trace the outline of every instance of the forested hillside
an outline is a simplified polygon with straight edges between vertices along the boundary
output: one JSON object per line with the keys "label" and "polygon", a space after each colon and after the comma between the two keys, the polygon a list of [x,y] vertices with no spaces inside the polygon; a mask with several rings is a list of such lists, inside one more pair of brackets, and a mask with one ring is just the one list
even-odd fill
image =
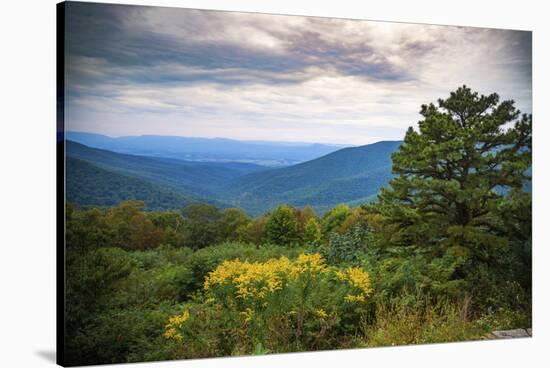
{"label": "forested hillside", "polygon": [[177,208],[182,208],[196,201],[196,199],[186,196],[175,190],[137,178],[121,174],[100,168],[88,162],[67,156],[66,163],[66,199],[70,202],[83,205],[90,205],[104,207],[112,207],[123,201],[130,200],[138,198],[144,202],[146,210],[163,210]]}
{"label": "forested hillside", "polygon": [[[88,162],[98,167],[155,185],[171,188],[173,192],[187,198],[196,198],[222,207],[231,206],[242,208],[252,214],[260,214],[273,208],[280,203],[287,203],[298,206],[310,205],[322,213],[339,203],[362,203],[373,199],[381,187],[387,183],[391,177],[391,155],[401,142],[381,142],[359,147],[345,148],[316,159],[285,168],[271,169],[258,165],[234,162],[218,163],[208,163],[123,154],[101,149],[97,149],[67,140],[67,156]],[[105,203],[103,199],[91,197],[99,191],[88,191],[88,195],[79,195],[79,204],[94,204]],[[107,183],[101,182],[109,177],[100,175],[96,179],[100,187],[106,187]],[[177,201],[170,207],[166,201],[162,208],[180,208]],[[133,199],[148,201],[139,191]],[[112,197],[127,198],[124,193],[111,193]],[[118,187],[114,187],[110,190],[116,192]]]}
{"label": "forested hillside", "polygon": [[324,211],[339,203],[355,201],[367,201],[375,197],[381,187],[387,184],[391,177],[391,156],[400,145],[401,141],[386,141],[359,147],[345,148],[317,159],[289,167],[254,173],[240,177],[227,185],[224,189],[229,195],[226,199],[232,204],[249,210],[253,213],[260,213],[273,207],[278,203],[287,203],[298,206],[311,205],[318,210]]}
{"label": "forested hillside", "polygon": [[240,163],[207,163],[191,162],[174,159],[156,158],[142,156],[122,154],[104,150],[91,148],[75,142],[66,141],[66,152],[67,156],[87,161],[105,169],[151,181],[157,183],[170,186],[183,192],[210,199],[215,199],[215,190],[232,179],[245,174],[265,169],[264,167],[252,164]]}

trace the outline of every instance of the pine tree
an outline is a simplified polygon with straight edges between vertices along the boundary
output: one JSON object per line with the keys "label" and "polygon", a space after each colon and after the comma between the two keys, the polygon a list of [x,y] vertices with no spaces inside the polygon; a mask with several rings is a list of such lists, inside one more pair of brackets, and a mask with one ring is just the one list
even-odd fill
{"label": "pine tree", "polygon": [[390,188],[382,190],[380,197],[380,206],[392,229],[389,241],[393,244],[407,246],[434,256],[440,256],[451,250],[467,259],[489,262],[496,253],[508,245],[509,240],[502,228],[503,222],[499,209],[512,192],[521,191],[530,178],[527,174],[531,164],[532,115],[520,115],[512,100],[499,102],[498,94],[481,95],[462,85],[445,100],[439,99],[437,104],[422,105],[420,114],[424,117],[419,123],[417,132],[410,126],[399,150],[392,155],[394,179],[390,181]]}

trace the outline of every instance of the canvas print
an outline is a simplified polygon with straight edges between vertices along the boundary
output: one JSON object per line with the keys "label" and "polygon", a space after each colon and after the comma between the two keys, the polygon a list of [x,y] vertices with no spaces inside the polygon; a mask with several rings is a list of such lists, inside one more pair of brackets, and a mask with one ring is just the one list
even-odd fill
{"label": "canvas print", "polygon": [[58,362],[67,366],[221,357],[480,340],[532,336],[531,318],[532,44],[530,31],[140,6],[69,2],[58,4]]}

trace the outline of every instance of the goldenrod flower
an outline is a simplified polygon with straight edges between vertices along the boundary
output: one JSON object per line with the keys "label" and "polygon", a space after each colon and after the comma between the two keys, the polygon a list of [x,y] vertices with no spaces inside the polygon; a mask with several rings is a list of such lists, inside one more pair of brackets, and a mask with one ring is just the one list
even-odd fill
{"label": "goldenrod flower", "polygon": [[336,278],[342,281],[346,281],[357,290],[358,294],[351,294],[344,297],[345,300],[349,302],[364,302],[367,296],[371,295],[372,289],[370,286],[370,281],[368,273],[359,267],[350,267],[343,271],[336,271],[335,274]]}
{"label": "goldenrod flower", "polygon": [[365,296],[361,294],[359,295],[346,295],[344,298],[345,301],[350,302],[364,302],[365,300]]}
{"label": "goldenrod flower", "polygon": [[323,308],[321,308],[317,310],[316,313],[319,317],[323,319],[327,318],[328,314],[326,312]]}
{"label": "goldenrod flower", "polygon": [[291,281],[303,273],[309,273],[313,275],[329,270],[320,254],[301,254],[295,261],[291,261],[286,257],[281,257],[277,259],[271,259],[265,262],[256,262],[240,261],[239,259],[231,260],[226,260],[213,271],[208,274],[204,283],[204,289],[208,290],[215,285],[233,285],[236,290],[237,297],[245,299],[250,298],[258,298],[263,299],[268,295],[282,289],[287,282]]}
{"label": "goldenrod flower", "polygon": [[188,320],[190,316],[189,310],[185,309],[182,314],[170,317],[167,324],[165,326],[165,330],[164,337],[170,339],[174,339],[179,341],[182,340],[182,336],[177,330],[177,328],[181,328],[183,326],[184,322]]}
{"label": "goldenrod flower", "polygon": [[249,322],[253,317],[254,315],[254,311],[250,308],[245,308],[247,309],[243,312],[241,312],[239,313],[245,317],[245,322]]}

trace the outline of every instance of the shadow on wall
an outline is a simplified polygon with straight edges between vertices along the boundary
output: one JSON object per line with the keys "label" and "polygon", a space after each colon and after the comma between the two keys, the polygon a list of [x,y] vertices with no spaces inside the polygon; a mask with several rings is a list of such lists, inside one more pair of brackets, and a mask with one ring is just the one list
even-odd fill
{"label": "shadow on wall", "polygon": [[42,358],[47,361],[55,364],[56,362],[56,352],[53,350],[43,350],[39,351],[35,351],[35,355],[36,355]]}

